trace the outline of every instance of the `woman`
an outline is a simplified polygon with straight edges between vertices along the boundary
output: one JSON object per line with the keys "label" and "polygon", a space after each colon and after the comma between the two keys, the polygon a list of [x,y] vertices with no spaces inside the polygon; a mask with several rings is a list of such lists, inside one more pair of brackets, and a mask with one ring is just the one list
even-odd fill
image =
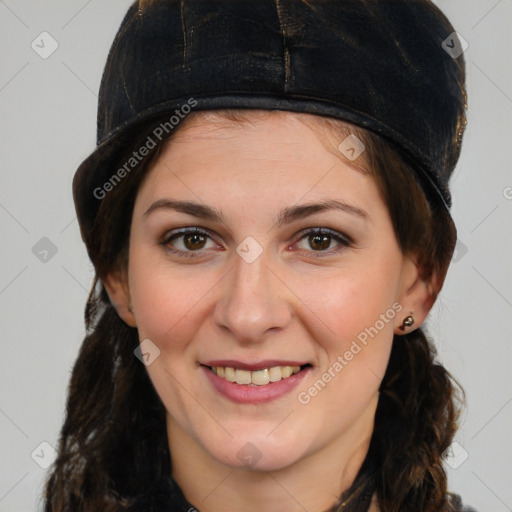
{"label": "woman", "polygon": [[448,182],[459,155],[465,123],[464,66],[454,29],[431,1],[200,1],[140,0],[130,8],[112,45],[101,86],[98,116],[98,147],[74,175],[74,197],[82,234],[97,275],[86,309],[88,333],[74,367],[58,457],[46,490],[46,510],[215,511],[325,511],[464,511],[459,498],[449,493],[442,461],[457,428],[456,388],[421,328],[442,286],[455,243]]}

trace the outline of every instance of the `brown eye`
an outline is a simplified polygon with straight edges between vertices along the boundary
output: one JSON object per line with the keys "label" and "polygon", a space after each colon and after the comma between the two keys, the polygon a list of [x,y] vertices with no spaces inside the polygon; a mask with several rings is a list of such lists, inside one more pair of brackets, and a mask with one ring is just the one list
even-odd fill
{"label": "brown eye", "polygon": [[353,245],[352,239],[346,235],[328,228],[316,228],[304,232],[297,243],[297,247],[302,250],[312,253],[317,253],[315,256],[331,255]]}
{"label": "brown eye", "polygon": [[162,240],[161,244],[166,247],[167,250],[180,255],[186,255],[190,256],[194,253],[203,254],[208,249],[213,249],[216,245],[209,234],[196,228],[181,230],[176,232],[170,233]]}
{"label": "brown eye", "polygon": [[199,233],[191,233],[183,236],[184,245],[187,249],[192,250],[202,249],[206,243],[206,237]]}
{"label": "brown eye", "polygon": [[324,250],[330,247],[332,237],[330,235],[318,234],[308,236],[308,240],[310,247],[314,250]]}

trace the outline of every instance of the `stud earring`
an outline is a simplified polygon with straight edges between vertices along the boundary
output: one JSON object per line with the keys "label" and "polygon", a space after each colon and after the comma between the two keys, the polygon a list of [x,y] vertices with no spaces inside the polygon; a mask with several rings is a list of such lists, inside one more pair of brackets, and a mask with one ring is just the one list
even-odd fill
{"label": "stud earring", "polygon": [[403,331],[410,327],[414,324],[413,312],[411,310],[410,315],[409,315],[405,317],[400,328]]}

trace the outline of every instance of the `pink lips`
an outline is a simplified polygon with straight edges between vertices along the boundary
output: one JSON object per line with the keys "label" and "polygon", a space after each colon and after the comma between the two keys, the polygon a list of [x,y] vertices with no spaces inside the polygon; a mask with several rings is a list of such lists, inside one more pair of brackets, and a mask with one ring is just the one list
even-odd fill
{"label": "pink lips", "polygon": [[202,368],[206,376],[213,387],[216,391],[228,399],[237,403],[250,404],[265,403],[281,397],[290,392],[310,373],[311,367],[308,366],[297,373],[280,381],[261,386],[253,385],[245,385],[229,382],[223,378],[218,376],[211,371],[210,367],[229,367],[251,371],[278,366],[304,366],[304,362],[273,360],[268,360],[249,364],[231,360],[216,360],[203,363]]}

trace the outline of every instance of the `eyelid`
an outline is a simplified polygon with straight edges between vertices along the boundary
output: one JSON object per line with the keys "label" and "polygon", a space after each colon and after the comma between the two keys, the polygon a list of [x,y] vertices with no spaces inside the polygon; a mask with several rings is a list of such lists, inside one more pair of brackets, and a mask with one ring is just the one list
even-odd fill
{"label": "eyelid", "polygon": [[306,235],[317,234],[325,234],[337,239],[341,240],[348,245],[354,245],[354,240],[350,236],[337,230],[325,227],[313,227],[311,228],[307,228],[303,230],[297,234],[297,240],[302,240]]}
{"label": "eyelid", "polygon": [[181,235],[191,234],[195,234],[195,233],[208,236],[212,241],[214,238],[209,230],[197,226],[188,226],[190,227],[177,228],[166,232],[161,238],[161,242],[169,242],[172,238],[177,237]]}

